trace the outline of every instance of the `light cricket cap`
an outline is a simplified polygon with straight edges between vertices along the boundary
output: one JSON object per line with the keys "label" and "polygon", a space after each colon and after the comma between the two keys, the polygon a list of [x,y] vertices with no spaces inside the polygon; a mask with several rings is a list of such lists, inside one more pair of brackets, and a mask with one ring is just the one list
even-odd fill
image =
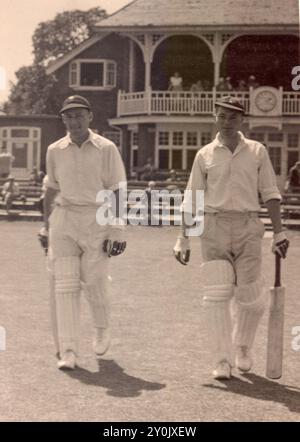
{"label": "light cricket cap", "polygon": [[90,104],[87,99],[79,95],[74,95],[67,98],[66,98],[60,111],[59,112],[60,114],[66,111],[67,110],[75,108],[84,108],[90,110],[91,108]]}
{"label": "light cricket cap", "polygon": [[219,106],[220,107],[226,108],[244,113],[245,113],[245,109],[244,107],[237,99],[230,96],[226,96],[221,98],[215,102],[215,107]]}

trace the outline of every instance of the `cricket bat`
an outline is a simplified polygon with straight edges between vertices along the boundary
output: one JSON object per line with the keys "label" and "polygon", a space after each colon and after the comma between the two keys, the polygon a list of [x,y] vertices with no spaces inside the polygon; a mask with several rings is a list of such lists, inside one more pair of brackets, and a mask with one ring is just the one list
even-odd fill
{"label": "cricket bat", "polygon": [[281,286],[281,277],[280,273],[281,269],[281,258],[276,252],[275,257],[275,283],[273,288],[271,288],[271,294],[269,311],[268,332],[267,350],[266,373],[266,377],[273,379],[279,379],[282,375],[283,346],[284,328],[284,314],[285,292],[285,288]]}

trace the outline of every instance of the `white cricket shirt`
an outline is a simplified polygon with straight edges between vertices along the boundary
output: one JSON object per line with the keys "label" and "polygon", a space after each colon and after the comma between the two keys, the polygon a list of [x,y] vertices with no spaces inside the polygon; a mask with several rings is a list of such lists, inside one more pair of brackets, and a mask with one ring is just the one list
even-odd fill
{"label": "white cricket shirt", "polygon": [[199,150],[195,158],[190,177],[187,185],[187,189],[192,191],[185,196],[182,209],[189,212],[192,205],[192,214],[197,213],[195,194],[196,189],[204,190],[204,210],[207,212],[215,212],[227,210],[234,211],[260,211],[259,192],[264,203],[271,199],[281,199],[276,181],[276,177],[266,148],[259,142],[245,138],[243,134],[239,132],[240,141],[233,154],[228,147],[222,144],[219,133],[212,142]]}
{"label": "white cricket shirt", "polygon": [[62,205],[97,205],[96,198],[98,192],[104,189],[117,190],[122,183],[126,182],[126,176],[122,158],[115,144],[109,140],[89,130],[89,138],[84,142],[80,148],[74,143],[68,135],[52,144],[48,147],[46,163],[48,179],[48,187],[53,188],[59,191]]}

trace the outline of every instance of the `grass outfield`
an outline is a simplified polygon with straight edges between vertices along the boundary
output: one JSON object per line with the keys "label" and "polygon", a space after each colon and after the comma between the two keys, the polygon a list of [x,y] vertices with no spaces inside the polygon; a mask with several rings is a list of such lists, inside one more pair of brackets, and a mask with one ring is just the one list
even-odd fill
{"label": "grass outfield", "polygon": [[[283,281],[287,288],[285,335],[284,375],[278,382],[265,379],[266,330],[267,318],[266,312],[259,329],[255,346],[255,364],[250,374],[242,375],[234,370],[234,377],[229,383],[211,379],[208,353],[205,342],[200,295],[199,265],[201,261],[199,241],[193,238],[191,262],[187,267],[181,266],[171,255],[178,229],[170,227],[158,228],[142,227],[128,228],[128,248],[124,255],[111,259],[112,346],[98,365],[93,356],[91,343],[92,327],[86,300],[82,298],[81,333],[79,368],[71,372],[61,372],[56,367],[48,313],[48,295],[44,255],[36,239],[40,223],[14,222],[0,222],[1,254],[0,293],[0,325],[7,329],[7,350],[0,352],[0,376],[1,380],[0,421],[100,421],[104,422],[123,421],[130,422],[179,421],[300,421],[300,351],[291,350],[292,328],[300,325],[300,232],[289,232],[291,243],[288,260],[283,265]],[[270,252],[270,235],[264,239],[264,257],[263,266],[267,286],[273,286],[274,257]]]}

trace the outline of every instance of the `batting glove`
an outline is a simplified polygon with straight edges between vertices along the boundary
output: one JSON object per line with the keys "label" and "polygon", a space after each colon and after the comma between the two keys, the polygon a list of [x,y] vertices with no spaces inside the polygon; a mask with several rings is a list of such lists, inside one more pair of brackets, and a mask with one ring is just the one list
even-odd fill
{"label": "batting glove", "polygon": [[107,253],[108,257],[120,255],[125,251],[127,243],[124,240],[124,236],[125,228],[124,221],[116,217],[111,224],[111,229],[110,238],[105,240],[103,244],[103,250]]}
{"label": "batting glove", "polygon": [[48,230],[44,227],[42,227],[38,234],[38,238],[43,249],[44,249],[45,255],[47,255],[48,251],[49,243]]}
{"label": "batting glove", "polygon": [[179,236],[173,249],[173,252],[176,259],[178,261],[183,265],[187,265],[189,261],[190,257],[190,242],[189,238],[187,238]]}
{"label": "batting glove", "polygon": [[283,231],[273,235],[272,247],[272,251],[275,255],[277,253],[281,258],[285,258],[287,254],[287,250],[289,246],[289,241],[286,236],[284,232]]}

